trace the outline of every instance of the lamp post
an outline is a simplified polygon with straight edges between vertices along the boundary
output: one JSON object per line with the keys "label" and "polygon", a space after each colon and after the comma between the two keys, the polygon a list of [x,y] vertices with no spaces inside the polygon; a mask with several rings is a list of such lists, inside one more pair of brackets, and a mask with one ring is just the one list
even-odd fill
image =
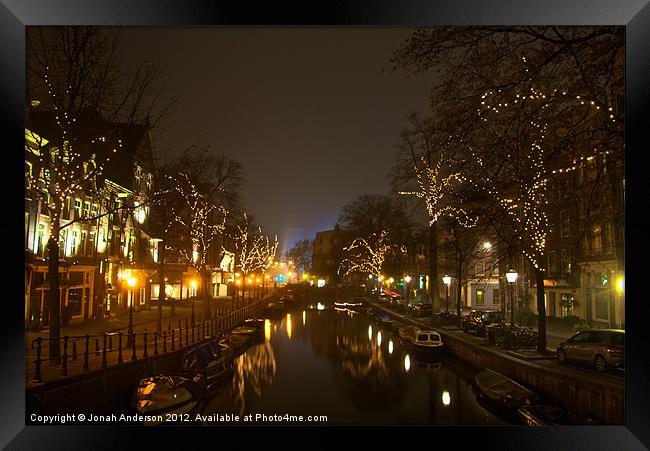
{"label": "lamp post", "polygon": [[410,289],[409,285],[412,279],[410,275],[408,275],[404,277],[405,287],[405,299],[408,305],[409,299],[409,293]]}
{"label": "lamp post", "polygon": [[133,311],[133,298],[134,294],[132,289],[137,283],[137,279],[134,277],[129,277],[127,281],[128,284],[131,289],[129,289],[129,318],[127,334],[128,335],[127,340],[127,347],[132,346],[133,340],[133,323],[132,319]]}
{"label": "lamp post", "polygon": [[624,275],[620,274],[616,279],[615,284],[616,291],[618,298],[619,321],[617,322],[621,329],[623,327],[623,313],[622,309],[623,303],[623,297],[625,289],[625,282]]}
{"label": "lamp post", "polygon": [[190,280],[190,285],[193,289],[191,317],[191,325],[194,326],[195,322],[195,308],[196,288],[196,284],[197,284],[195,279]]}
{"label": "lamp post", "polygon": [[518,274],[514,269],[510,269],[506,274],[506,278],[511,288],[510,290],[511,292],[510,309],[511,307],[510,315],[511,319],[510,323],[514,326],[514,284],[517,280]]}
{"label": "lamp post", "polygon": [[445,275],[442,279],[446,287],[446,297],[445,312],[448,313],[449,292],[449,289],[451,281],[451,277],[447,275]]}

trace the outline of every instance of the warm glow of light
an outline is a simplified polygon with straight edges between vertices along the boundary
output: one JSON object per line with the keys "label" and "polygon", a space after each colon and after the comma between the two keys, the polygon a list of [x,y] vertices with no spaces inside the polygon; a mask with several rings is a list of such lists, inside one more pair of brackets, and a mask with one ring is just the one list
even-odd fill
{"label": "warm glow of light", "polygon": [[511,269],[510,271],[506,273],[506,278],[508,283],[513,283],[517,280],[518,274],[518,273]]}
{"label": "warm glow of light", "polygon": [[137,278],[133,277],[129,277],[127,281],[129,286],[132,287],[134,287],[135,286],[137,282]]}
{"label": "warm glow of light", "polygon": [[492,245],[490,242],[486,242],[483,244],[483,248],[487,250],[487,249],[491,249]]}
{"label": "warm glow of light", "polygon": [[256,281],[257,283],[261,283],[261,278],[257,278]]}
{"label": "warm glow of light", "polygon": [[265,341],[269,341],[271,337],[271,323],[269,319],[265,319],[264,326]]}
{"label": "warm glow of light", "polygon": [[381,337],[381,333],[379,330],[377,333],[377,345],[379,346],[381,345],[382,335]]}
{"label": "warm glow of light", "polygon": [[302,279],[305,280],[307,280],[308,276],[308,274],[304,273],[302,275]]}
{"label": "warm glow of light", "polygon": [[317,306],[317,310],[321,311],[325,309],[325,305],[319,302],[318,302]]}
{"label": "warm glow of light", "polygon": [[289,339],[291,338],[292,334],[292,327],[291,314],[288,313],[287,316],[286,320],[287,322],[287,335]]}
{"label": "warm glow of light", "polygon": [[451,277],[447,275],[445,275],[442,279],[444,284],[448,286],[450,285],[451,281]]}
{"label": "warm glow of light", "polygon": [[451,401],[450,393],[447,391],[443,391],[442,394],[442,402],[444,406],[449,406]]}
{"label": "warm glow of light", "polygon": [[406,372],[408,372],[410,368],[411,364],[410,360],[410,356],[408,354],[405,356],[404,363],[404,367]]}
{"label": "warm glow of light", "polygon": [[317,282],[317,286],[320,287],[324,287],[325,285],[325,280],[323,279],[319,279]]}
{"label": "warm glow of light", "polygon": [[372,279],[373,277],[372,273],[371,275],[370,273],[368,276],[369,279]]}
{"label": "warm glow of light", "polygon": [[190,281],[190,285],[194,288],[196,288],[196,285],[197,283],[195,279],[193,279]]}
{"label": "warm glow of light", "polygon": [[241,285],[242,282],[241,279],[239,279],[236,281],[236,285]]}
{"label": "warm glow of light", "polygon": [[372,330],[372,326],[370,325],[369,324],[368,330],[368,334],[369,340],[372,340],[372,336],[373,334]]}
{"label": "warm glow of light", "polygon": [[621,275],[616,278],[616,282],[615,283],[617,294],[622,295],[625,289],[625,280],[624,276]]}
{"label": "warm glow of light", "polygon": [[303,310],[302,315],[302,322],[304,326],[306,322],[306,311]]}
{"label": "warm glow of light", "polygon": [[404,280],[406,283],[410,283],[412,279],[411,276],[407,275],[404,279]]}
{"label": "warm glow of light", "polygon": [[390,354],[394,353],[393,352],[393,343],[392,339],[389,339],[388,348],[389,355]]}
{"label": "warm glow of light", "polygon": [[392,277],[391,276],[388,280],[388,281],[390,284],[394,283],[394,278]]}

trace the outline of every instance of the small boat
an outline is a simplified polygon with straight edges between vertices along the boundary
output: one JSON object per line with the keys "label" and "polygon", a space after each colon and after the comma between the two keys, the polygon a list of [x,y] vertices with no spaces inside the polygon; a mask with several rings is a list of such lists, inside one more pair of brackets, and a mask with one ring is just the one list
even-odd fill
{"label": "small boat", "polygon": [[240,326],[235,328],[230,331],[234,334],[251,335],[258,331],[256,328],[248,326],[244,325],[246,326]]}
{"label": "small boat", "polygon": [[285,303],[280,300],[276,300],[278,301],[273,301],[268,303],[266,308],[266,312],[269,314],[273,314],[282,313],[285,311]]}
{"label": "small boat", "polygon": [[475,382],[485,399],[499,407],[505,408],[511,410],[516,410],[525,405],[541,404],[543,402],[542,397],[533,391],[519,384],[513,380],[488,368],[478,373],[475,378]]}
{"label": "small boat", "polygon": [[440,335],[438,332],[429,330],[416,330],[412,339],[411,340],[412,343],[417,350],[422,351],[431,352],[440,351],[444,348],[444,344]]}
{"label": "small boat", "polygon": [[383,319],[380,321],[381,325],[387,328],[392,329],[398,329],[400,325],[400,323],[395,320],[391,318],[387,318],[389,319]]}
{"label": "small boat", "polygon": [[244,321],[244,325],[248,327],[255,328],[257,332],[258,331],[262,333],[264,332],[264,326],[265,320],[263,319],[247,319]]}
{"label": "small boat", "polygon": [[251,336],[239,334],[230,334],[218,343],[223,346],[228,346],[232,348],[235,354],[239,354],[244,351],[245,348],[249,341],[250,337]]}
{"label": "small boat", "polygon": [[184,356],[181,370],[192,370],[200,373],[203,379],[204,391],[210,392],[221,384],[226,377],[231,373],[234,354],[233,349],[228,346],[223,346],[215,341],[211,341],[187,352]]}
{"label": "small boat", "polygon": [[588,413],[583,413],[566,409],[560,405],[544,404],[523,406],[518,409],[519,416],[528,426],[551,425],[594,425],[603,424],[599,419]]}
{"label": "small boat", "polygon": [[185,377],[181,375],[165,374],[145,378],[140,381],[132,400],[132,405],[135,411],[146,416],[144,424],[155,424],[166,423],[169,418],[168,414],[173,415],[184,415],[178,419],[182,421],[185,417],[193,418],[203,407],[203,395],[201,377],[198,373]]}
{"label": "small boat", "polygon": [[411,341],[414,337],[417,330],[417,327],[409,325],[405,325],[405,326],[399,328],[398,330],[398,334],[401,339],[407,341]]}

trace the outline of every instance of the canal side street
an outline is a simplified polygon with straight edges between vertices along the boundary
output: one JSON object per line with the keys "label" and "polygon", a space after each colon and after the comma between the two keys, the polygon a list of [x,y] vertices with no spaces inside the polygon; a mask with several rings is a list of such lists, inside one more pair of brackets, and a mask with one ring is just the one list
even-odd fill
{"label": "canal side street", "polygon": [[[101,350],[103,345],[102,340],[98,338],[99,352],[96,352],[95,338],[106,333],[123,333],[123,341],[124,359],[128,361],[131,357],[131,347],[127,348],[128,314],[115,318],[74,322],[61,328],[61,337],[83,337],[87,335],[93,337],[89,344],[89,365],[91,369],[101,366],[102,355]],[[35,363],[37,356],[35,339],[42,338],[41,359],[44,359],[41,368],[42,377],[44,381],[60,380],[66,378],[61,373],[61,365],[51,364],[45,360],[48,356],[48,345],[49,329],[44,329],[37,332],[28,331],[25,335],[26,380],[28,388],[34,385]],[[133,312],[132,322],[134,334],[142,335],[145,331],[150,334],[147,341],[150,347],[149,352],[153,353],[153,337],[158,317],[158,310],[155,305],[148,309]],[[176,306],[173,316],[169,306],[163,306],[162,319],[162,327],[164,331],[181,328],[185,329],[187,325],[191,325],[192,308],[191,303]],[[67,366],[69,374],[81,373],[84,360],[83,356],[85,348],[84,338],[79,338],[69,341]],[[233,310],[232,297],[211,298],[210,307],[213,316],[218,313],[225,314]],[[204,316],[203,301],[197,300],[194,307],[196,324],[201,324]],[[112,336],[111,343],[113,348],[118,347],[118,336]],[[73,361],[73,343],[75,343],[77,355]],[[109,354],[109,360],[117,358],[114,352]],[[237,307],[246,305],[242,302],[238,302]],[[138,343],[139,355],[141,345]]]}
{"label": "canal side street", "polygon": [[[452,354],[479,369],[489,368],[524,383],[553,398],[560,400],[569,408],[584,411],[590,411],[609,424],[624,424],[624,381],[621,371],[617,374],[601,374],[591,370],[577,366],[559,364],[553,352],[547,356],[529,355],[504,350],[489,344],[482,338],[472,336],[457,329],[449,329],[442,327],[431,327],[431,319],[418,319],[395,312],[370,298],[365,298],[365,302],[376,308],[387,312],[394,318],[410,324],[438,331]],[[555,336],[552,341],[560,341],[562,337]]]}

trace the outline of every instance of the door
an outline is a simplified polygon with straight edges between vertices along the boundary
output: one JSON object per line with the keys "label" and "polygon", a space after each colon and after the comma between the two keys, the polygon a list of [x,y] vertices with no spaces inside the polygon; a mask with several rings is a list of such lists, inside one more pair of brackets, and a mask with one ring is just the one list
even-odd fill
{"label": "door", "polygon": [[585,342],[589,336],[589,332],[580,332],[573,337],[568,340],[566,346],[564,347],[567,357],[568,358],[574,360],[586,360],[585,346],[584,348]]}

